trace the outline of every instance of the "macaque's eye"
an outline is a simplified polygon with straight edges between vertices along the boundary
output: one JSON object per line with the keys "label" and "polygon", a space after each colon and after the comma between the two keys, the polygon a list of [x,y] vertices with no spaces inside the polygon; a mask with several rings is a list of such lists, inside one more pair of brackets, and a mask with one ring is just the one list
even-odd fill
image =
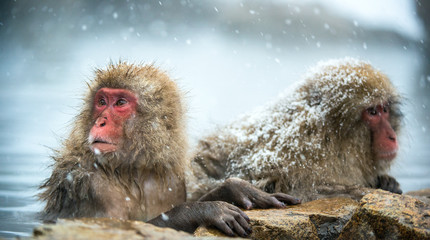
{"label": "macaque's eye", "polygon": [[126,104],[129,102],[125,99],[119,99],[116,103],[115,105],[117,106],[121,106]]}
{"label": "macaque's eye", "polygon": [[389,111],[389,108],[386,106],[383,107],[383,112],[386,113]]}
{"label": "macaque's eye", "polygon": [[377,115],[377,111],[373,106],[372,108],[368,108],[367,110],[369,114],[373,116]]}
{"label": "macaque's eye", "polygon": [[106,105],[106,102],[104,98],[100,98],[98,101],[98,105],[101,106],[102,106]]}

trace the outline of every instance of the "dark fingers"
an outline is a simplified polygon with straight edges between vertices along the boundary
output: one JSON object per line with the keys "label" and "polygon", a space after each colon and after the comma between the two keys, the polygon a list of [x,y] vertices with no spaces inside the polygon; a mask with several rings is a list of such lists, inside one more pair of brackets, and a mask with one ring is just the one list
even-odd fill
{"label": "dark fingers", "polygon": [[[249,223],[249,218],[247,219],[245,218],[240,214],[236,216],[235,219],[240,225],[243,229],[245,229],[247,235],[251,234],[252,233],[252,229]],[[246,214],[245,216],[247,217]]]}
{"label": "dark fingers", "polygon": [[215,227],[219,229],[222,232],[227,235],[232,237],[236,235],[234,233],[233,231],[229,225],[224,221],[220,219],[218,219],[213,223]]}
{"label": "dark fingers", "polygon": [[275,193],[271,195],[280,201],[281,201],[289,205],[296,205],[301,203],[301,200],[294,197],[290,195],[282,193]]}
{"label": "dark fingers", "polygon": [[250,198],[244,197],[243,196],[241,203],[239,205],[245,209],[249,210],[253,208],[253,204],[252,203],[249,199]]}
{"label": "dark fingers", "polygon": [[233,211],[237,213],[249,223],[250,221],[249,217],[240,209],[237,207],[233,205],[229,205],[228,208]]}
{"label": "dark fingers", "polygon": [[247,230],[250,228],[245,228],[245,229],[237,222],[235,218],[233,218],[228,221],[229,226],[232,226],[232,228],[237,235],[241,237],[247,237],[249,235],[248,231],[244,230],[247,229]]}

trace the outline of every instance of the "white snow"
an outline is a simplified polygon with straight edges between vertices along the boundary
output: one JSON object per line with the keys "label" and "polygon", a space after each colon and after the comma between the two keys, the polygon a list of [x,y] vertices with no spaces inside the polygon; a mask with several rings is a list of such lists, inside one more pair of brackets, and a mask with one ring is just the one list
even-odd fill
{"label": "white snow", "polygon": [[69,172],[66,177],[66,180],[69,182],[73,182],[73,175]]}
{"label": "white snow", "polygon": [[161,213],[161,217],[163,221],[168,221],[169,219],[169,218],[165,213]]}
{"label": "white snow", "polygon": [[101,153],[101,152],[98,148],[94,148],[94,151],[95,155],[100,155]]}

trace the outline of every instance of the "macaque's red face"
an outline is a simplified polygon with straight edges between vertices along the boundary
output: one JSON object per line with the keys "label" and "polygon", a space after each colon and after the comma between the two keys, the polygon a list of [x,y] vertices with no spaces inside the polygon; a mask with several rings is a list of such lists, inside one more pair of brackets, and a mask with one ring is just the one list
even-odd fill
{"label": "macaque's red face", "polygon": [[396,134],[391,125],[389,121],[390,119],[390,109],[388,104],[384,104],[371,107],[363,111],[362,115],[362,119],[368,126],[372,133],[372,141],[373,139],[372,147],[376,157],[379,160],[386,160],[390,161],[396,157],[398,146]]}
{"label": "macaque's red face", "polygon": [[93,113],[92,117],[94,124],[90,130],[89,139],[90,146],[92,151],[97,154],[117,151],[123,141],[124,135],[123,127],[125,122],[130,118],[135,115],[137,106],[137,98],[135,94],[128,90],[122,89],[102,88],[96,92],[93,104]]}

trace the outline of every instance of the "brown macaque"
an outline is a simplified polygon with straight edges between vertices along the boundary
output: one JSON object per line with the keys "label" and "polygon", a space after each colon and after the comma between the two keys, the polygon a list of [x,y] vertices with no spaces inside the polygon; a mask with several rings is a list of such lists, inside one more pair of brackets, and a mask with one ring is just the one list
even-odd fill
{"label": "brown macaque", "polygon": [[54,221],[58,218],[107,217],[147,221],[158,226],[169,227],[190,232],[200,225],[212,225],[230,235],[248,236],[250,232],[249,219],[239,208],[223,201],[184,203],[186,199],[184,170],[188,165],[186,156],[187,144],[185,125],[185,111],[180,92],[174,82],[163,72],[151,65],[135,65],[122,62],[116,64],[111,64],[105,69],[96,70],[95,79],[88,84],[89,88],[81,112],[77,115],[70,135],[63,143],[62,149],[55,151],[52,175],[40,187],[43,191],[40,195],[40,199],[47,202],[41,217],[46,221]]}
{"label": "brown macaque", "polygon": [[398,181],[386,174],[398,151],[397,133],[402,117],[399,107],[401,98],[387,77],[366,62],[348,58],[319,63],[295,89],[279,97],[276,101],[245,116],[199,141],[196,151],[191,163],[193,172],[187,185],[189,199],[197,199],[212,189],[217,189],[224,180],[233,177],[238,177],[269,193],[279,192],[287,193],[307,201],[323,197],[346,195],[358,200],[370,188],[379,188],[396,193],[402,193]]}

